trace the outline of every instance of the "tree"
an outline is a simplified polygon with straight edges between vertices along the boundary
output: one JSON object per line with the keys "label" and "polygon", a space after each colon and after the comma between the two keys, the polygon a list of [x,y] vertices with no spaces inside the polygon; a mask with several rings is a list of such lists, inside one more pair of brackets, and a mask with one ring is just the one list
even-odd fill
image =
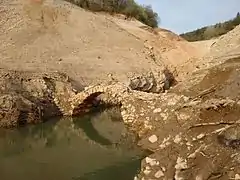
{"label": "tree", "polygon": [[157,27],[158,25],[158,14],[153,11],[151,6],[143,6],[136,3],[135,0],[66,0],[79,6],[86,9],[93,11],[104,11],[110,13],[119,13],[124,14],[128,17],[133,17],[147,25],[153,27]]}
{"label": "tree", "polygon": [[237,18],[240,17],[240,13],[238,12],[236,16]]}
{"label": "tree", "polygon": [[153,11],[152,7],[149,5],[148,6],[144,6],[144,8],[147,18],[145,23],[150,26],[153,27],[157,27],[158,25],[158,15],[157,13]]}

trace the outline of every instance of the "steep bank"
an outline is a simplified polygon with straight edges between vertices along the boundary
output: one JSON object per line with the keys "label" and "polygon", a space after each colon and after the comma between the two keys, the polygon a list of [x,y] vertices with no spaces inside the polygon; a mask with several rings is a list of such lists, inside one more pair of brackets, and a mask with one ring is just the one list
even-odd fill
{"label": "steep bank", "polygon": [[33,1],[20,0],[8,1],[5,0],[0,2],[0,13],[1,17],[0,26],[0,41],[2,42],[0,46],[0,58],[1,68],[5,68],[15,70],[26,70],[47,72],[52,71],[56,71],[67,72],[68,75],[84,84],[94,83],[109,80],[108,75],[109,73],[113,74],[116,78],[122,81],[126,81],[128,73],[139,73],[149,71],[156,66],[147,53],[144,46],[144,42],[138,39],[117,26],[114,22],[108,20],[104,15],[96,14],[86,11],[72,4],[57,0],[53,1],[48,0],[41,3]]}
{"label": "steep bank", "polygon": [[166,66],[173,72],[177,79],[185,79],[186,75],[197,68],[189,65],[193,59],[198,59],[206,55],[210,50],[211,41],[207,41],[196,43],[192,43],[188,42],[177,35],[170,31],[165,29],[157,28],[153,29],[135,20],[127,21],[121,18],[115,17],[107,17],[110,19],[122,28],[139,39],[143,41],[148,53],[152,58],[152,60],[156,62],[157,65],[162,66],[162,64]]}
{"label": "steep bank", "polygon": [[178,36],[171,32],[163,29],[153,29],[135,20],[124,20],[118,16],[112,17],[102,13],[94,13],[86,11],[76,6],[66,2],[58,0],[35,1],[31,0],[17,0],[11,1],[2,0],[0,6],[0,14],[3,18],[0,22],[0,42],[1,40],[0,51],[1,67],[14,70],[50,72],[55,71],[65,72],[71,77],[85,85],[109,81],[109,73],[118,81],[125,82],[134,74],[139,74],[151,71],[162,71],[166,66],[176,75],[180,76],[186,72],[191,72],[194,68],[186,68],[182,66],[191,59],[202,57],[209,50],[185,41]]}

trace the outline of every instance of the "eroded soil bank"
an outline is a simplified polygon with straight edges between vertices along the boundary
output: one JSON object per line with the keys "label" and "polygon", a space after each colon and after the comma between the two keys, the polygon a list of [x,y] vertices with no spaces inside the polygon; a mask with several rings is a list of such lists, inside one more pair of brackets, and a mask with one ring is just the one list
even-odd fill
{"label": "eroded soil bank", "polygon": [[[157,105],[161,109],[158,115],[163,117],[158,124],[154,131],[150,131],[146,138],[141,140],[140,144],[144,147],[152,150],[156,152],[143,161],[142,170],[138,179],[200,179],[198,180],[219,179],[223,180],[232,179],[239,179],[240,175],[240,135],[239,126],[240,108],[239,93],[240,79],[239,75],[240,67],[240,58],[235,58],[227,61],[222,64],[207,70],[197,72],[183,83],[178,85],[171,90],[168,94],[175,94],[174,97],[183,97],[185,102],[176,101],[173,107],[169,106],[164,109],[162,104]],[[170,102],[173,100],[167,99],[165,100]]]}

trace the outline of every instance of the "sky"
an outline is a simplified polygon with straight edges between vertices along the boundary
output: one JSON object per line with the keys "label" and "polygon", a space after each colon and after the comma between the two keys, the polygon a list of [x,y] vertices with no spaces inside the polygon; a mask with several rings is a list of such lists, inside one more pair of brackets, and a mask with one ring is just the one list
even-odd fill
{"label": "sky", "polygon": [[235,17],[240,10],[240,0],[136,0],[139,4],[152,5],[153,10],[159,14],[160,20],[159,27],[165,28],[170,30],[178,34],[191,31],[202,27],[208,25],[216,24],[216,23],[225,21]]}

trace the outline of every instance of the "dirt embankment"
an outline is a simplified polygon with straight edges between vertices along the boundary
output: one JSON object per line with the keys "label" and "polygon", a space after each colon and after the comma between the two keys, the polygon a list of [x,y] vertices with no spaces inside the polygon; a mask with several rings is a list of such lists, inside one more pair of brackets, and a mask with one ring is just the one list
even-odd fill
{"label": "dirt embankment", "polygon": [[0,2],[0,16],[2,17],[0,23],[0,39],[1,43],[0,48],[0,58],[1,68],[20,70],[43,71],[43,72],[58,71],[65,72],[75,79],[85,84],[100,82],[108,80],[108,73],[113,74],[115,78],[122,81],[126,81],[128,73],[139,73],[149,71],[153,68],[155,68],[155,64],[148,55],[144,46],[144,42],[136,38],[102,15],[92,13],[70,4],[63,1],[52,1],[48,0],[41,3],[33,1],[20,0],[8,1],[5,0]]}
{"label": "dirt embankment", "polygon": [[175,74],[181,75],[192,71],[196,67],[186,68],[184,64],[193,58],[197,58],[203,56],[208,49],[203,46],[199,46],[185,41],[178,36],[171,32],[163,29],[152,29],[135,20],[126,21],[118,17],[114,17],[104,14],[97,14],[86,11],[78,7],[62,1],[52,0],[39,1],[27,0],[18,0],[10,1],[2,0],[0,6],[0,13],[1,17],[0,26],[0,42],[1,40],[0,51],[1,67],[9,69],[26,70],[47,72],[56,71],[65,72],[73,78],[87,85],[91,83],[103,82],[109,80],[108,75],[112,74],[114,78],[125,83],[130,75],[135,73],[139,74],[150,71],[154,69],[163,69],[167,65],[171,71],[176,70]]}

